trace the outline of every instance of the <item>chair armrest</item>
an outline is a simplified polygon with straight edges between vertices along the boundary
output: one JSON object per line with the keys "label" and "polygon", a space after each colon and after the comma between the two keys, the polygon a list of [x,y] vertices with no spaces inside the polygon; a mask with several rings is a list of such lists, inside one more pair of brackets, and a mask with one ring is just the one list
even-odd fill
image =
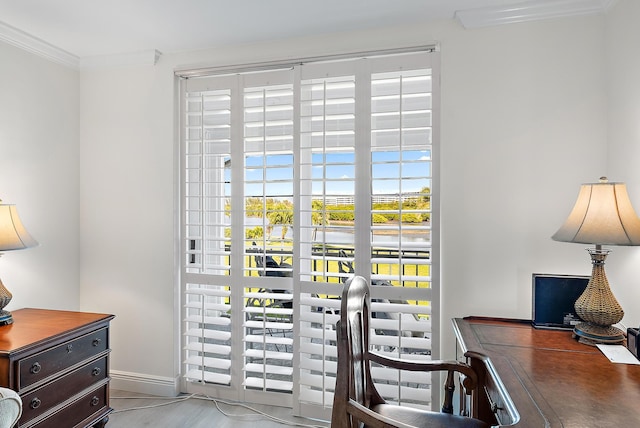
{"label": "chair armrest", "polygon": [[436,371],[452,371],[464,374],[463,385],[468,394],[477,387],[477,375],[474,369],[467,364],[453,360],[414,361],[410,360],[388,357],[369,350],[368,354],[371,361],[392,368],[410,371],[421,371],[425,372]]}

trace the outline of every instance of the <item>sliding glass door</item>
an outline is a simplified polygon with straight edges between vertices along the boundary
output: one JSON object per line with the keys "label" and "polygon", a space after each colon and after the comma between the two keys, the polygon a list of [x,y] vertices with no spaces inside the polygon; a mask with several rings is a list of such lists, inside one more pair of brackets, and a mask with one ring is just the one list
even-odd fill
{"label": "sliding glass door", "polygon": [[[371,280],[374,312],[372,345],[388,355],[430,359],[437,339],[437,212],[432,205],[436,196],[434,117],[437,113],[437,53],[417,53],[308,62],[283,69],[186,79],[181,82],[181,173],[182,389],[237,400],[292,406],[301,416],[328,417],[336,378],[335,323],[339,317],[340,293],[345,280],[356,273]],[[430,406],[430,378],[379,370],[374,379],[389,400],[417,406]]]}

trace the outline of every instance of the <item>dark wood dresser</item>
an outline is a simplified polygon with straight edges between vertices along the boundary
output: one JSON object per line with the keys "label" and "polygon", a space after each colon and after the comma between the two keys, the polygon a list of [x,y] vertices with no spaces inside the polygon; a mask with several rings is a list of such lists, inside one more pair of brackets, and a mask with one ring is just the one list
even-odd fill
{"label": "dark wood dresser", "polygon": [[0,385],[18,391],[23,403],[23,413],[18,426],[43,428],[104,427],[112,410],[109,405],[109,323],[114,315],[37,309],[21,309],[12,312],[14,323],[0,327]]}

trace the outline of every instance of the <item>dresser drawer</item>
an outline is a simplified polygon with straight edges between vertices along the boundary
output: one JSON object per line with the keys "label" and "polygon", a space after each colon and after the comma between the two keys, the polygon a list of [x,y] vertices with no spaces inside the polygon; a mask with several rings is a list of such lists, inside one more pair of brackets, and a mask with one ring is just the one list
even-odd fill
{"label": "dresser drawer", "polygon": [[58,411],[47,418],[38,422],[33,425],[25,424],[20,424],[20,427],[37,428],[62,428],[85,427],[86,425],[95,423],[108,415],[112,411],[108,406],[108,384],[104,385],[72,401]]}
{"label": "dresser drawer", "polygon": [[62,372],[72,366],[99,354],[107,350],[108,342],[108,332],[106,328],[103,328],[71,340],[39,353],[18,361],[18,391],[20,392],[26,388],[51,376]]}
{"label": "dresser drawer", "polygon": [[19,423],[23,424],[47,412],[74,395],[107,378],[107,357],[105,356],[80,367],[56,380],[32,391],[22,396],[23,408],[23,413]]}

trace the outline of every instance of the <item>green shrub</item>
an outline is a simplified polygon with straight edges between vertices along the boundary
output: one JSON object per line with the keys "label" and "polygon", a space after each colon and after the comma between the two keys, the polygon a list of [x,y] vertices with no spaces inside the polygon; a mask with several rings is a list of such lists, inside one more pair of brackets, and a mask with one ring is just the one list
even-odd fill
{"label": "green shrub", "polygon": [[387,223],[389,221],[387,217],[383,215],[379,214],[373,214],[372,217],[372,222],[375,224]]}
{"label": "green shrub", "polygon": [[405,223],[421,223],[422,221],[422,217],[420,214],[412,213],[408,213],[406,214],[402,214],[402,222]]}
{"label": "green shrub", "polygon": [[[245,238],[248,239],[254,239],[261,238],[264,236],[264,232],[262,227],[261,226],[257,226],[257,227],[250,229],[246,229],[245,232]],[[230,233],[230,228],[229,231]]]}

